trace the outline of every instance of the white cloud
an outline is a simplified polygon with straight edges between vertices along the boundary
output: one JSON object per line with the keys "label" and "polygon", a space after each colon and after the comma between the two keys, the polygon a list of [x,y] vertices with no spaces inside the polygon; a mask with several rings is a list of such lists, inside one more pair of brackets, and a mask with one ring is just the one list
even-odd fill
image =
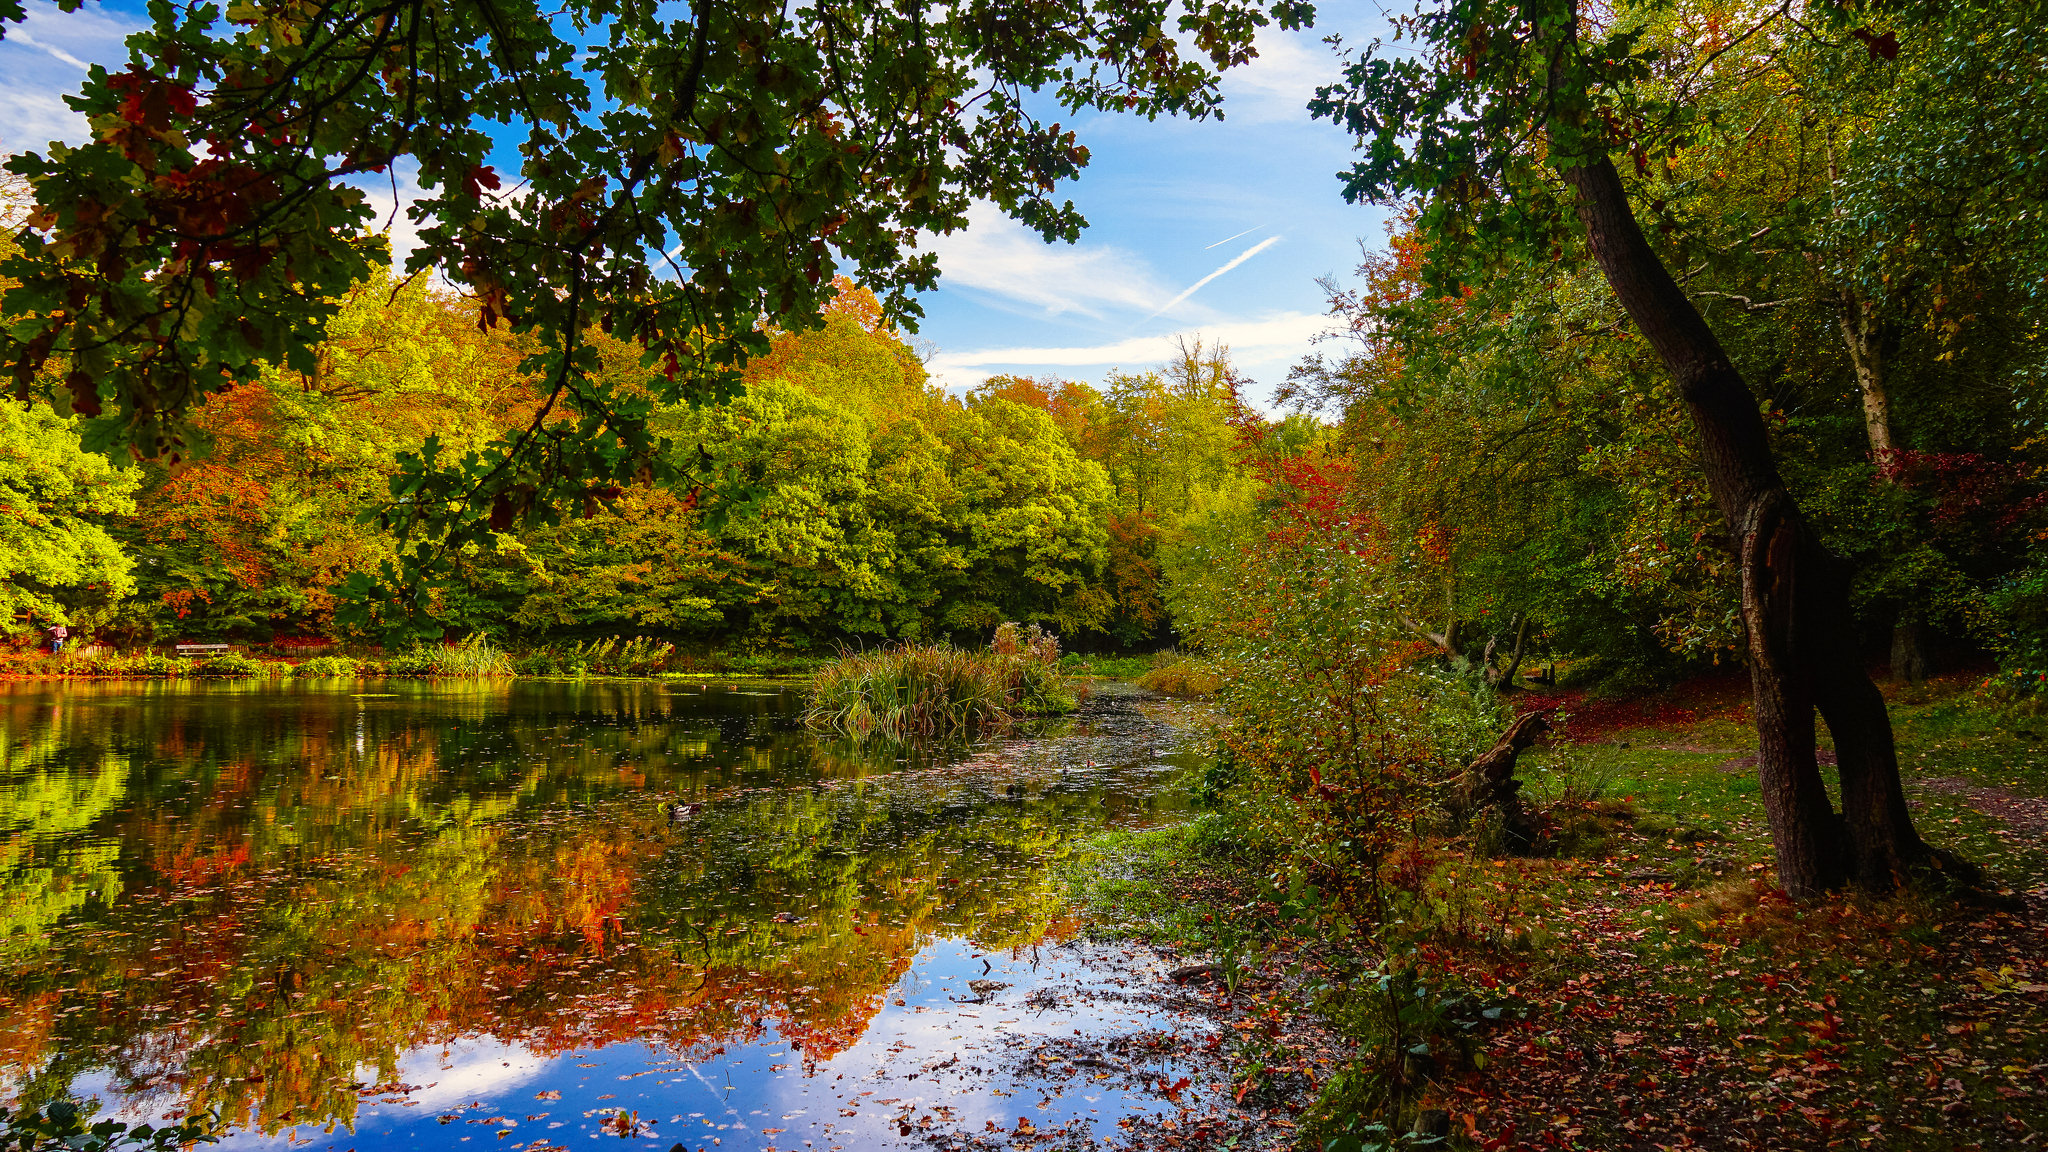
{"label": "white cloud", "polygon": [[19,43],[39,49],[58,60],[81,70],[88,70],[91,65],[57,46],[44,43],[38,39],[25,27],[18,27],[10,38]]}
{"label": "white cloud", "polygon": [[415,180],[417,163],[407,158],[395,164],[385,174],[369,174],[351,179],[348,183],[363,190],[374,215],[367,228],[373,232],[389,230],[393,271],[402,271],[407,256],[418,246],[418,226],[411,221],[406,210],[408,205],[422,196],[422,192]]}
{"label": "white cloud", "polygon": [[1045,243],[1037,234],[1012,220],[993,204],[978,203],[970,209],[967,229],[930,240],[944,272],[942,284],[992,295],[1015,306],[1050,317],[1073,313],[1100,320],[1106,312],[1149,310],[1170,295],[1138,257],[1119,248],[1093,244]]}
{"label": "white cloud", "polygon": [[65,105],[59,96],[47,90],[35,90],[0,82],[0,145],[0,154],[27,151],[44,152],[51,140],[81,144],[89,135],[84,119]]}
{"label": "white cloud", "polygon": [[[1176,352],[1176,335],[1197,335],[1192,331],[1133,337],[1109,343],[1083,346],[1004,347],[940,353],[927,366],[932,375],[948,387],[967,387],[991,372],[1107,367],[1131,367],[1163,362]],[[1203,326],[1198,333],[1206,342],[1227,344],[1236,360],[1290,359],[1309,350],[1314,337],[1330,329],[1331,319],[1322,313],[1290,312],[1256,320],[1231,320]]]}
{"label": "white cloud", "polygon": [[1260,54],[1249,64],[1226,73],[1221,86],[1225,96],[1223,111],[1228,120],[1256,123],[1279,121],[1301,122],[1307,119],[1306,106],[1318,86],[1338,79],[1339,66],[1336,58],[1313,32],[1287,32],[1269,28],[1255,42]]}
{"label": "white cloud", "polygon": [[0,150],[43,150],[51,140],[82,143],[89,135],[84,119],[62,102],[63,95],[77,92],[88,66],[99,62],[117,71],[126,58],[125,39],[140,26],[93,5],[68,14],[49,0],[28,0],[25,19],[0,40],[0,127]]}

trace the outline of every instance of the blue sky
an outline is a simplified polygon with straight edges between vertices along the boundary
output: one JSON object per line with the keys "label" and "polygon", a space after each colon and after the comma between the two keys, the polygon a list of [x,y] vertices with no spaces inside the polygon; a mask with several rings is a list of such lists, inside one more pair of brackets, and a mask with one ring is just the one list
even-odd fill
{"label": "blue sky", "polygon": [[[1361,45],[1386,26],[1378,6],[1369,1],[1323,5],[1317,31],[1263,36],[1260,60],[1226,78],[1226,119],[1199,123],[1089,114],[1072,123],[1094,158],[1083,178],[1064,189],[1092,223],[1077,245],[1047,245],[993,210],[978,212],[969,230],[933,240],[945,272],[939,289],[923,298],[930,369],[948,387],[964,388],[997,371],[1098,381],[1111,369],[1144,370],[1164,361],[1178,336],[1224,342],[1265,398],[1326,326],[1319,276],[1347,277],[1359,258],[1359,240],[1380,245],[1384,211],[1345,204],[1335,174],[1351,161],[1349,141],[1331,124],[1310,122],[1303,106],[1317,83],[1333,78],[1338,62],[1321,38],[1332,30]],[[78,139],[84,126],[61,102],[94,61],[116,67],[126,56],[120,42],[140,20],[127,5],[93,5],[65,14],[47,0],[29,0],[29,19],[0,40],[0,150],[39,148],[50,139]]]}

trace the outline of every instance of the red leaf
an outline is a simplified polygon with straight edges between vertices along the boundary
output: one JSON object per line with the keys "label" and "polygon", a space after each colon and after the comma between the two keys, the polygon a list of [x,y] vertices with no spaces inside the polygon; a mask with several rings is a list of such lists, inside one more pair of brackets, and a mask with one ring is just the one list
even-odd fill
{"label": "red leaf", "polygon": [[1872,33],[1868,28],[1859,28],[1852,31],[1851,35],[1862,41],[1873,59],[1895,60],[1899,51],[1899,45],[1895,33],[1887,32],[1880,36]]}
{"label": "red leaf", "polygon": [[465,182],[470,198],[480,199],[485,188],[496,192],[501,186],[501,180],[492,167],[479,165],[472,168],[465,174]]}

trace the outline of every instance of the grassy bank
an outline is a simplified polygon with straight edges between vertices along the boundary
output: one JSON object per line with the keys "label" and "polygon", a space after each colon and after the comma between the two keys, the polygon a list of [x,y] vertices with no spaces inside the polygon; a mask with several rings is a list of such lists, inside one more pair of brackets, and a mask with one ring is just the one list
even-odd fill
{"label": "grassy bank", "polygon": [[560,678],[633,677],[802,676],[824,663],[824,658],[777,653],[683,653],[669,643],[641,638],[614,638],[508,651],[478,638],[457,643],[422,646],[395,654],[368,648],[308,655],[303,644],[251,645],[219,654],[185,657],[159,651],[119,652],[18,652],[0,655],[0,678],[35,679],[76,678],[496,677]]}
{"label": "grassy bank", "polygon": [[[1957,682],[1900,692],[1892,707],[1917,822],[1927,839],[1977,862],[2008,897],[1971,901],[1931,891],[1793,905],[1777,892],[1743,704],[1734,696],[1638,702],[1526,757],[1523,775],[1543,828],[1539,855],[1489,856],[1468,836],[1421,836],[1386,862],[1377,918],[1337,903],[1294,876],[1287,845],[1269,841],[1224,794],[1216,809],[1178,827],[1100,836],[1069,877],[1074,897],[1104,933],[1148,941],[1212,963],[1218,990],[1262,1026],[1238,1040],[1240,1091],[1267,1094],[1300,1126],[1299,1147],[1581,1148],[1586,1149],[1856,1147],[1930,1149],[2028,1147],[2048,1121],[2048,1034],[2036,1007],[2048,984],[2048,789],[2037,719],[2015,716]],[[1334,1051],[1324,1037],[1333,1026],[1347,1041]]]}
{"label": "grassy bank", "polygon": [[1060,672],[1057,638],[1036,628],[1007,624],[999,628],[989,648],[973,651],[948,645],[901,645],[847,653],[813,673],[805,720],[810,726],[859,738],[876,735],[898,740],[929,738],[1010,726],[1027,717],[1069,712],[1078,704],[1074,688]]}

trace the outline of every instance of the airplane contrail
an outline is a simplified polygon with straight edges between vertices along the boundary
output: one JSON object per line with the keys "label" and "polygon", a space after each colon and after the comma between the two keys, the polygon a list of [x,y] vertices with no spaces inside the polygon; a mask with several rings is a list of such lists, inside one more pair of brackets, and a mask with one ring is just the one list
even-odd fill
{"label": "airplane contrail", "polygon": [[1148,316],[1141,323],[1152,319],[1176,306],[1210,283],[1241,265],[1259,253],[1280,241],[1283,237],[1275,236],[1260,242],[1193,284]]}
{"label": "airplane contrail", "polygon": [[1223,245],[1259,229],[1265,226],[1261,225],[1249,228],[1239,233],[1210,245],[1205,246],[1204,250],[1209,250]]}

